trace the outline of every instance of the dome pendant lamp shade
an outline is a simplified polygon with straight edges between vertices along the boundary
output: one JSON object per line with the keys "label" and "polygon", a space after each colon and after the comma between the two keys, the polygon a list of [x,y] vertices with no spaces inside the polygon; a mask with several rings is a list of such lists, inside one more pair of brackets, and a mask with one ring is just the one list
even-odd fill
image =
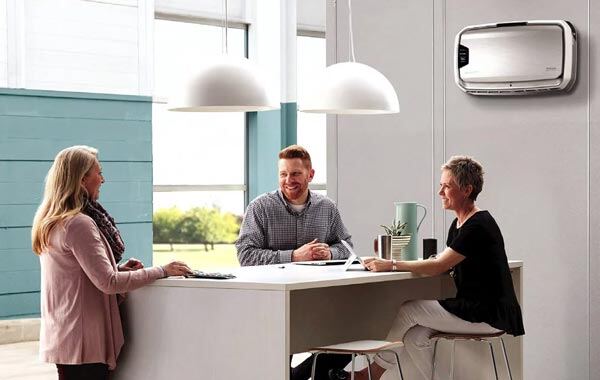
{"label": "dome pendant lamp shade", "polygon": [[192,112],[247,112],[271,110],[279,108],[269,97],[265,84],[266,82],[256,66],[246,58],[236,58],[228,55],[228,1],[224,0],[224,38],[223,55],[214,60],[205,62],[198,72],[187,79],[178,92],[169,103],[169,111]]}
{"label": "dome pendant lamp shade", "polygon": [[355,62],[342,62],[327,67],[312,90],[309,90],[306,103],[300,106],[301,112],[336,114],[386,114],[399,112],[399,103],[397,95],[392,85],[382,73],[367,65]]}
{"label": "dome pendant lamp shade", "polygon": [[351,0],[348,0],[349,42],[350,62],[337,63],[327,67],[321,75],[316,79],[305,100],[300,101],[300,111],[312,113],[343,114],[387,114],[399,112],[399,104],[397,95],[392,85],[384,75],[370,66],[356,62],[355,57],[352,26],[352,11]]}
{"label": "dome pendant lamp shade", "polygon": [[174,102],[169,104],[169,110],[185,112],[246,112],[272,110],[279,108],[269,97],[262,77],[253,63],[246,58],[236,58],[224,55],[204,65],[197,73],[187,80],[181,93],[175,96]]}

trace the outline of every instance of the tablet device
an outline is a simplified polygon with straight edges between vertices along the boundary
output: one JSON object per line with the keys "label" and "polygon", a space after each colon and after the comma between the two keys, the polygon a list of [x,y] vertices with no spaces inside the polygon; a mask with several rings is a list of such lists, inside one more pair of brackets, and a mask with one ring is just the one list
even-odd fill
{"label": "tablet device", "polygon": [[[341,240],[342,243],[350,253],[350,255],[344,264],[344,266],[343,270],[345,271],[349,271],[351,266],[355,261],[355,260],[359,262],[360,264],[364,266],[364,264],[361,257],[358,256],[355,252],[350,244],[343,240]],[[363,269],[366,270],[366,268]]]}

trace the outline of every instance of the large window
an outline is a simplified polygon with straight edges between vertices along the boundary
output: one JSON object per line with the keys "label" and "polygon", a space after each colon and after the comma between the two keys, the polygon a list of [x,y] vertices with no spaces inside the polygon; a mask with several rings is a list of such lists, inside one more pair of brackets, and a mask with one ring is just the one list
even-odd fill
{"label": "large window", "polygon": [[[173,259],[182,259],[201,269],[235,263],[235,250],[232,244],[213,244],[218,243],[231,243],[238,232],[217,233],[214,229],[225,223],[236,223],[239,229],[239,220],[244,211],[245,175],[245,115],[241,113],[193,113],[168,111],[168,97],[179,90],[176,86],[184,75],[194,72],[204,59],[222,55],[223,37],[223,28],[218,26],[159,19],[155,21],[154,63],[153,150],[155,241],[164,243],[170,240],[170,244],[155,245],[155,262],[160,263]],[[245,53],[246,29],[229,28],[228,35],[228,50],[230,55],[244,57]],[[200,256],[197,251],[214,250],[222,255],[209,254],[218,261],[197,260]],[[179,223],[176,228],[172,228],[175,222]],[[169,228],[177,230],[169,233]]]}
{"label": "large window", "polygon": [[[298,144],[303,146],[310,152],[315,172],[315,176],[313,181],[311,187],[320,190],[325,190],[327,174],[326,171],[326,115],[309,113],[298,112],[297,121],[297,140]],[[298,99],[302,99],[307,89],[306,85],[311,83],[312,78],[314,78],[326,68],[326,44],[324,36],[320,37],[303,35],[300,32],[297,38],[297,81]]]}

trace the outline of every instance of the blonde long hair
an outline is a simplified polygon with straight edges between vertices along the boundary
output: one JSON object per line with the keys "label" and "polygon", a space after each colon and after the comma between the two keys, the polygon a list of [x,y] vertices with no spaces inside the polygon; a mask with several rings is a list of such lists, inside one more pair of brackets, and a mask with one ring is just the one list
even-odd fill
{"label": "blonde long hair", "polygon": [[33,252],[39,255],[49,246],[49,234],[55,226],[66,219],[79,213],[84,208],[86,191],[82,184],[82,180],[97,160],[98,149],[82,145],[66,148],[58,153],[46,177],[44,197],[34,217],[31,235]]}

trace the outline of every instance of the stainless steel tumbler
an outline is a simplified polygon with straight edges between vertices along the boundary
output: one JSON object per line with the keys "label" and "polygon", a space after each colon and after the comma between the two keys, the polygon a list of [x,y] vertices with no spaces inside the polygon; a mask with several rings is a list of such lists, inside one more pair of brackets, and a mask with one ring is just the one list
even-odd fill
{"label": "stainless steel tumbler", "polygon": [[392,259],[392,235],[378,235],[375,241],[375,252],[378,254],[379,258],[386,259]]}

